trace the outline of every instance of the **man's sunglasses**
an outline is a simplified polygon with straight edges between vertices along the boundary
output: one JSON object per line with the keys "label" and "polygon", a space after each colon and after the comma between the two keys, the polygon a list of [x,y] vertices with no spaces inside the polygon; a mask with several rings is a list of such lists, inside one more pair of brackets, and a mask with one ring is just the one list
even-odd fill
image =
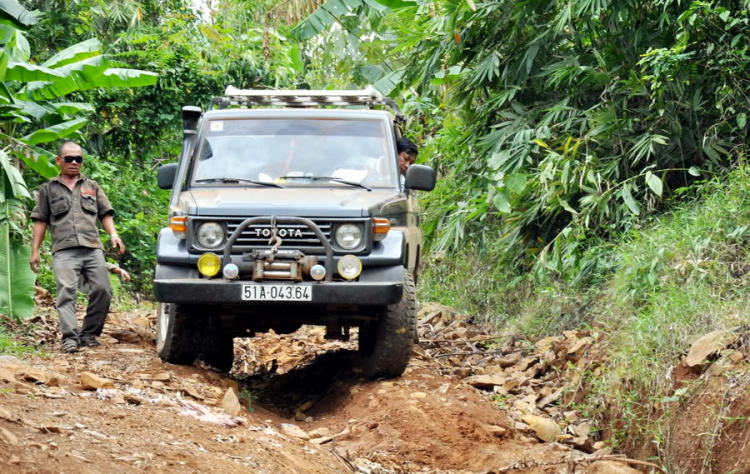
{"label": "man's sunglasses", "polygon": [[81,156],[65,156],[64,159],[65,163],[71,163],[74,161],[79,164],[83,162],[83,157]]}

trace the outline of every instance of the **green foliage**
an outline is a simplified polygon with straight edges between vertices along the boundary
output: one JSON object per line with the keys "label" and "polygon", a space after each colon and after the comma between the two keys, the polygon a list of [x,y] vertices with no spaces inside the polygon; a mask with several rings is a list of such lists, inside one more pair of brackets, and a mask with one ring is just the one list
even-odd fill
{"label": "green foliage", "polygon": [[26,346],[18,342],[14,336],[6,331],[2,325],[0,325],[0,354],[15,355],[15,356],[34,355],[40,354],[36,348]]}
{"label": "green foliage", "polygon": [[[725,173],[747,153],[747,115],[748,25],[747,2],[654,0],[643,3],[613,2],[539,2],[422,0],[407,7],[406,2],[365,2],[344,17],[326,13],[329,2],[296,27],[318,35],[306,54],[310,59],[323,49],[342,53],[320,68],[329,78],[339,63],[349,65],[352,72],[339,82],[377,79],[379,89],[420,103],[433,102],[436,106],[414,112],[427,131],[433,163],[442,173],[444,182],[428,199],[430,245],[438,252],[460,248],[468,234],[482,242],[498,240],[505,250],[502,263],[534,268],[538,277],[551,273],[581,281],[593,267],[604,263],[585,260],[582,253],[592,244],[641,226],[645,218],[678,201],[688,187],[702,185],[698,178]],[[354,20],[375,30],[366,42],[348,22]],[[366,64],[370,73],[378,66],[381,77],[357,73],[356,63]],[[358,42],[339,39],[356,34]]]}
{"label": "green foliage", "polygon": [[36,16],[14,0],[0,0],[0,23],[12,26],[15,28],[22,30],[26,30],[30,27],[36,24],[38,20]]}

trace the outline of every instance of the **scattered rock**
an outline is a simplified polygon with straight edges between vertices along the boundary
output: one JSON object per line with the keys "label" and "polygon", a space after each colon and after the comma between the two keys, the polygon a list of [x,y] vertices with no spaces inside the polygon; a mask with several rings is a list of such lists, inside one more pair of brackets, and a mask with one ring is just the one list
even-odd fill
{"label": "scattered rock", "polygon": [[507,432],[507,429],[499,426],[494,426],[494,425],[489,427],[489,429],[490,433],[497,437],[504,437]]}
{"label": "scattered rock", "polygon": [[581,358],[588,347],[593,343],[593,339],[589,337],[586,337],[577,341],[567,349],[566,359],[572,362],[577,362]]}
{"label": "scattered rock", "polygon": [[739,336],[732,331],[723,330],[714,331],[703,336],[698,339],[693,343],[685,360],[686,366],[695,372],[701,372],[703,369],[707,360],[711,355],[732,344],[738,340]]}
{"label": "scattered rock", "polygon": [[39,430],[43,433],[50,433],[59,434],[62,432],[62,428],[59,426],[52,424],[45,424],[41,426],[40,425]]}
{"label": "scattered rock", "polygon": [[124,401],[135,405],[140,405],[148,403],[148,399],[147,399],[136,394],[127,392],[123,396]]}
{"label": "scattered rock", "polygon": [[562,431],[559,425],[554,421],[550,419],[529,414],[522,416],[522,420],[527,423],[540,439],[547,442],[555,442],[558,436],[562,434]]}
{"label": "scattered rock", "polygon": [[556,401],[562,396],[564,389],[560,388],[551,394],[545,397],[537,403],[537,408],[543,408],[552,403]]}
{"label": "scattered rock", "polygon": [[115,388],[114,384],[111,380],[101,377],[89,372],[83,372],[79,374],[79,381],[82,387],[86,390],[111,389]]}
{"label": "scattered rock", "polygon": [[326,437],[330,435],[330,429],[326,427],[321,427],[314,430],[313,430],[308,433],[311,438],[313,438]]}
{"label": "scattered rock", "polygon": [[308,400],[297,408],[297,411],[302,412],[304,412],[310,409],[314,404],[315,403],[311,400]]}
{"label": "scattered rock", "polygon": [[42,370],[34,368],[32,368],[25,371],[20,374],[23,379],[27,381],[39,384],[43,384],[46,383],[48,376],[46,372]]}
{"label": "scattered rock", "polygon": [[467,378],[464,382],[476,388],[486,390],[492,390],[496,386],[502,386],[508,381],[506,377],[498,375],[480,375]]}
{"label": "scattered rock", "polygon": [[19,457],[15,455],[13,455],[9,458],[8,463],[8,464],[15,465],[20,465],[21,463],[21,461]]}
{"label": "scattered rock", "polygon": [[197,400],[204,400],[205,398],[204,396],[199,393],[196,387],[191,384],[184,384],[182,388],[185,393],[191,397]]}
{"label": "scattered rock", "polygon": [[13,433],[6,429],[0,426],[0,440],[7,444],[12,446],[16,446],[20,444],[17,438]]}
{"label": "scattered rock", "polygon": [[314,438],[310,439],[310,442],[317,445],[321,445],[329,442],[335,439],[333,436],[325,436],[327,437],[322,437]]}
{"label": "scattered rock", "polygon": [[127,330],[117,330],[115,331],[111,331],[107,333],[111,337],[121,342],[128,343],[135,343],[140,341],[141,337],[135,332]]}
{"label": "scattered rock", "polygon": [[231,416],[238,416],[241,412],[242,407],[236,393],[233,388],[228,388],[222,400],[222,405],[225,412],[226,413]]}
{"label": "scattered rock", "polygon": [[13,374],[9,371],[2,368],[0,368],[0,382],[5,382],[10,383],[16,380]]}
{"label": "scattered rock", "polygon": [[67,453],[66,456],[84,462],[88,463],[92,463],[94,462],[86,458],[79,453],[75,452],[70,452],[72,453]]}
{"label": "scattered rock", "polygon": [[171,374],[167,372],[163,372],[163,373],[156,374],[152,376],[148,376],[147,378],[148,380],[152,380],[164,382],[167,382],[171,380]]}
{"label": "scattered rock", "polygon": [[102,440],[106,440],[110,437],[106,435],[95,431],[89,430],[83,430],[83,433],[87,434],[93,437]]}
{"label": "scattered rock", "polygon": [[310,435],[294,424],[282,423],[280,426],[282,431],[287,435],[305,440],[310,440]]}
{"label": "scattered rock", "polygon": [[730,361],[734,364],[736,365],[740,363],[744,360],[745,356],[742,352],[737,351],[733,353],[730,357]]}
{"label": "scattered rock", "polygon": [[6,410],[2,407],[0,407],[0,419],[4,419],[8,421],[14,421],[11,414]]}

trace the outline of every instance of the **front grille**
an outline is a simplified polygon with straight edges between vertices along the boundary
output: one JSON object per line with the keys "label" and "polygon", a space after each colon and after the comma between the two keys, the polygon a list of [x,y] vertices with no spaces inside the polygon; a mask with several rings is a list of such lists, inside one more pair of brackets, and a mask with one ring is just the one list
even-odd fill
{"label": "front grille", "polygon": [[[312,249],[318,249],[322,252],[324,247],[314,233],[307,226],[300,224],[286,224],[282,225],[277,225],[277,236],[283,240],[280,248],[287,249],[299,249],[303,248]],[[234,247],[247,247],[255,249],[269,248],[268,242],[271,236],[271,228],[270,224],[257,224],[246,228],[236,242]],[[313,220],[323,233],[327,239],[331,239],[332,223],[329,221],[326,222],[317,220]],[[227,236],[229,237],[243,220],[227,221]]]}
{"label": "front grille", "polygon": [[[280,249],[301,251],[306,254],[319,255],[325,255],[325,249],[312,230],[302,224],[277,224],[277,235],[283,240]],[[237,255],[258,250],[269,249],[270,229],[270,224],[264,223],[250,226],[243,231],[232,248],[232,254]],[[359,255],[368,253],[371,245],[368,238],[361,249],[345,252],[333,245],[332,233],[339,222],[355,223],[361,225],[365,235],[369,235],[372,231],[368,219],[335,218],[320,219],[313,218],[311,219],[315,223],[333,246],[334,253],[348,253]],[[190,220],[188,224],[189,230],[191,251],[201,253],[208,250],[200,247],[195,236],[195,231],[203,221],[222,222],[226,225],[227,240],[245,219],[239,218],[230,219],[222,218],[201,217]],[[223,246],[212,251],[221,253],[225,247]]]}

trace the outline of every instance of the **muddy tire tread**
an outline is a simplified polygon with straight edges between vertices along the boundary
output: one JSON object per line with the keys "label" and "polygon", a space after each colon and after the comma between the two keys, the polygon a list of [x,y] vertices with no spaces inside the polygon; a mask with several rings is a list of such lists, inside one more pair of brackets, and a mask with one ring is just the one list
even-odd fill
{"label": "muddy tire tread", "polygon": [[200,353],[197,358],[216,369],[226,372],[231,370],[234,361],[233,338],[227,334],[221,326],[219,321],[214,319],[210,321],[206,328],[205,334],[202,340],[201,349]]}
{"label": "muddy tire tread", "polygon": [[[416,287],[410,273],[404,270],[404,285],[402,298],[400,302],[386,307],[384,318],[377,327],[377,332],[373,334],[367,334],[363,337],[375,337],[375,341],[371,341],[372,351],[368,354],[361,354],[361,367],[365,376],[371,378],[388,377],[388,378],[400,376],[406,368],[410,359],[416,335]],[[361,341],[360,350],[365,341]]]}
{"label": "muddy tire tread", "polygon": [[181,365],[189,365],[194,362],[198,354],[199,343],[197,327],[197,323],[194,313],[195,309],[185,305],[173,303],[168,305],[167,311],[172,311],[164,343],[159,347],[159,339],[157,335],[157,351],[161,359],[166,362]]}

